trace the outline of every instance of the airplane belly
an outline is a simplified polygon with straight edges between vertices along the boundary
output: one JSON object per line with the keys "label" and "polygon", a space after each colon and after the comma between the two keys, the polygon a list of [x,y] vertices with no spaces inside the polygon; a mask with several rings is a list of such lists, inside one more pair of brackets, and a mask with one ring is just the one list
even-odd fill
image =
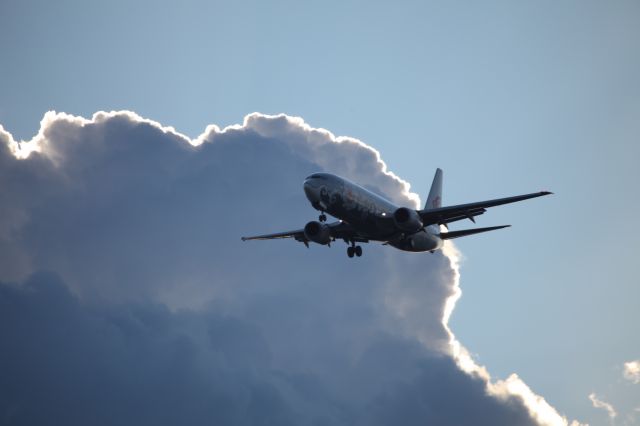
{"label": "airplane belly", "polygon": [[376,215],[369,212],[356,209],[348,209],[343,206],[338,206],[334,205],[325,211],[334,216],[352,225],[359,231],[367,235],[369,239],[376,240],[385,241],[392,236],[397,233],[397,229],[388,226],[390,222],[380,221]]}

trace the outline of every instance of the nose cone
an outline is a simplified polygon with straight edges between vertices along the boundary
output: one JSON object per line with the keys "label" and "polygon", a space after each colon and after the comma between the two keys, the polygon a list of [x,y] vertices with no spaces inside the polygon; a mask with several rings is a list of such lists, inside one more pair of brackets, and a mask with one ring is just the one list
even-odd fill
{"label": "nose cone", "polygon": [[317,201],[318,199],[318,193],[317,188],[314,181],[314,178],[308,177],[310,178],[305,179],[303,186],[304,191],[307,197],[312,203]]}

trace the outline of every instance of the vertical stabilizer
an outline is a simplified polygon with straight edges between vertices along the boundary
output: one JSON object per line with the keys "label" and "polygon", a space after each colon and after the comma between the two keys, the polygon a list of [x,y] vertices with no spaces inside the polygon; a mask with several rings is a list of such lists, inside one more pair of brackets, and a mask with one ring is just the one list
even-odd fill
{"label": "vertical stabilizer", "polygon": [[442,205],[442,188],[443,172],[439,167],[436,171],[431,187],[425,206],[425,210],[430,209],[440,208]]}

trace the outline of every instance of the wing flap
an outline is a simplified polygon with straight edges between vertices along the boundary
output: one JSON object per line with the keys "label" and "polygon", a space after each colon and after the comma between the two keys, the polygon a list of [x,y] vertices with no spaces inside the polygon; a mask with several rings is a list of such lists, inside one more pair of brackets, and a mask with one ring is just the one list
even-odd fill
{"label": "wing flap", "polygon": [[471,221],[475,222],[474,218],[485,213],[487,209],[480,209],[476,210],[472,210],[464,214],[459,215],[446,218],[437,223],[443,225],[462,220],[467,219],[471,220]]}

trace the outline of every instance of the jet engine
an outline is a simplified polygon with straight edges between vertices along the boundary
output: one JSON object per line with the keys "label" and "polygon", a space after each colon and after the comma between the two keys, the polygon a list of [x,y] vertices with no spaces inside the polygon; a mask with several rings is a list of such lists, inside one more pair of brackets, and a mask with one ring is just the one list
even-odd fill
{"label": "jet engine", "polygon": [[419,215],[415,210],[404,207],[401,207],[396,210],[393,215],[394,220],[397,227],[403,231],[408,232],[417,232],[424,226]]}
{"label": "jet engine", "polygon": [[330,228],[326,225],[317,221],[311,221],[306,224],[304,228],[304,234],[307,239],[316,243],[324,245],[329,244],[331,240]]}

